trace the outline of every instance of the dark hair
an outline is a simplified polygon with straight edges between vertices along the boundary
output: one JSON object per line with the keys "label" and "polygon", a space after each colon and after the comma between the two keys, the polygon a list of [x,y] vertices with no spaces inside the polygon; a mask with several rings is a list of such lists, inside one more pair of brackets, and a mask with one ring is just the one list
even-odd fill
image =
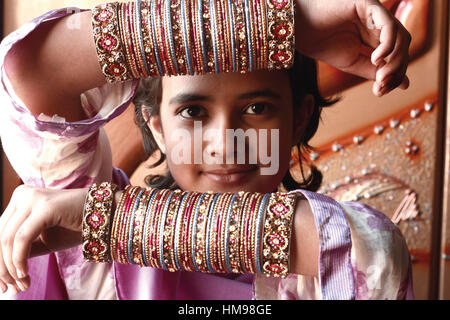
{"label": "dark hair", "polygon": [[[340,99],[326,99],[319,93],[317,74],[317,64],[315,60],[302,55],[296,52],[294,65],[291,69],[287,70],[289,77],[292,91],[294,111],[298,110],[302,104],[304,98],[307,94],[311,94],[314,98],[315,104],[310,120],[305,130],[302,140],[296,145],[300,169],[303,181],[299,182],[294,179],[289,169],[282,181],[284,188],[289,191],[297,189],[304,189],[312,191],[317,191],[321,185],[322,179],[322,173],[313,165],[309,163],[309,170],[308,177],[305,177],[304,162],[308,162],[304,156],[305,152],[313,149],[308,143],[317,131],[321,115],[322,109],[335,103]],[[144,150],[148,158],[160,150],[146,122],[142,112],[143,105],[148,119],[154,116],[159,115],[162,96],[162,82],[161,78],[141,79],[138,90],[134,99],[135,111],[135,121],[142,133]],[[149,187],[165,189],[174,189],[178,188],[169,170],[165,175],[150,175],[145,178],[145,182]],[[153,168],[158,166],[166,160],[166,155],[160,152],[160,159],[153,164],[148,167]]]}

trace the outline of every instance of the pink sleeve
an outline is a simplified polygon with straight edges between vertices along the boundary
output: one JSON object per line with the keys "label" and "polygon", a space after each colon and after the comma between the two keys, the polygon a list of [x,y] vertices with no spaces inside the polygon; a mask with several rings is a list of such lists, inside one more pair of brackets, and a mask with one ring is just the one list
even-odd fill
{"label": "pink sleeve", "polygon": [[382,213],[364,204],[355,202],[338,202],[326,196],[302,190],[295,190],[294,192],[302,193],[309,202],[313,212],[320,242],[319,261],[319,277],[292,274],[285,279],[269,278],[262,276],[256,276],[254,283],[255,299],[324,299],[393,300],[414,299],[412,284],[412,276],[410,254],[404,238],[399,229]]}
{"label": "pink sleeve", "polygon": [[[39,187],[54,188],[70,188],[85,187],[96,181],[111,180],[113,175],[118,177],[117,172],[113,172],[110,147],[106,134],[102,128],[106,123],[124,112],[130,103],[136,91],[138,82],[134,81],[111,85],[107,84],[99,88],[95,88],[82,94],[81,99],[84,110],[89,119],[77,122],[67,122],[56,114],[51,117],[45,115],[35,116],[31,114],[27,107],[14,92],[3,65],[6,56],[13,46],[41,24],[81,10],[75,8],[66,8],[52,11],[29,22],[3,40],[0,47],[0,75],[1,79],[0,94],[1,117],[0,133],[4,150],[13,167],[25,184]],[[61,109],[66,107],[61,105]]]}
{"label": "pink sleeve", "polygon": [[[138,81],[125,82],[113,85],[109,84],[89,90],[81,95],[82,105],[89,119],[77,122],[68,122],[57,115],[48,116],[44,115],[34,116],[20,98],[15,94],[4,68],[5,57],[14,45],[43,23],[80,11],[76,8],[65,8],[51,11],[29,22],[5,38],[0,46],[0,135],[4,151],[13,167],[25,184],[37,187],[62,189],[87,187],[94,182],[112,181],[123,187],[129,181],[122,170],[112,167],[112,157],[108,139],[102,127],[109,121],[123,113],[131,102],[137,89]],[[29,260],[29,273],[32,280],[30,289],[13,298],[18,299],[117,299],[112,264],[89,264],[84,261],[80,245],[74,248]],[[61,105],[61,110],[67,106]]]}

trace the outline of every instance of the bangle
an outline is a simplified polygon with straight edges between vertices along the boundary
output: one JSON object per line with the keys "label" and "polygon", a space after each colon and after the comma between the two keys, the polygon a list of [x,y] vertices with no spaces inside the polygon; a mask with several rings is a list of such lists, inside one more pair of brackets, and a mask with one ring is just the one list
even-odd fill
{"label": "bangle", "polygon": [[295,40],[294,1],[289,0],[153,0],[149,2],[140,0],[134,2],[102,4],[94,8],[92,12],[93,32],[97,54],[101,69],[106,79],[110,83],[157,76],[218,73],[231,71],[245,73],[263,69],[275,70],[285,68],[291,68],[294,62]]}
{"label": "bangle", "polygon": [[144,222],[143,221],[144,227],[142,245],[142,253],[143,265],[145,266],[149,266],[149,250],[150,246],[149,242],[150,234],[149,222],[150,222],[153,215],[151,210],[155,197],[157,193],[157,189],[152,189],[151,195],[149,196],[149,200],[146,206],[146,210]]}
{"label": "bangle", "polygon": [[263,253],[262,258],[263,272],[268,276],[285,278],[289,273],[289,249],[291,234],[293,213],[297,196],[284,193],[273,193],[270,198],[266,213],[263,235]]}
{"label": "bangle", "polygon": [[174,258],[175,262],[176,270],[182,270],[181,263],[181,258],[182,242],[181,244],[182,236],[182,228],[184,216],[184,211],[186,207],[187,201],[189,196],[189,192],[184,192],[182,198],[180,206],[178,209],[176,218],[175,227],[175,231],[174,248],[175,246]]}
{"label": "bangle", "polygon": [[96,6],[92,11],[92,19],[94,40],[101,70],[105,77],[108,83],[112,83],[120,81],[126,81],[132,79],[132,77],[124,55],[123,46],[120,35],[118,15],[118,3],[109,3]]}
{"label": "bangle", "polygon": [[[190,37],[192,33],[191,31],[191,27],[190,25],[191,21],[188,21],[187,18],[189,16],[189,12],[190,6],[186,6],[186,0],[181,0],[181,12],[182,18],[183,34],[185,53],[186,62],[188,67],[188,71],[189,75],[194,75],[194,69],[192,64],[191,43]],[[194,2],[196,1],[189,0],[190,3],[190,1]]]}
{"label": "bangle", "polygon": [[256,269],[255,273],[262,274],[263,274],[261,263],[262,248],[261,243],[262,233],[263,229],[262,228],[262,224],[263,212],[265,212],[267,202],[270,196],[270,194],[265,194],[261,200],[257,214],[254,233],[255,241],[254,253],[255,261],[255,265]]}
{"label": "bangle", "polygon": [[214,263],[211,256],[211,248],[213,245],[211,236],[213,233],[211,232],[215,209],[216,209],[217,201],[220,196],[220,194],[216,194],[213,198],[210,210],[208,210],[206,230],[205,239],[205,251],[206,249],[205,255],[208,272],[213,273],[217,272],[216,271],[213,267]]}
{"label": "bangle", "polygon": [[114,193],[117,187],[116,185],[106,182],[99,185],[94,184],[90,187],[86,197],[82,223],[82,237],[84,258],[88,261],[95,262],[107,262],[111,261],[109,246],[110,238],[110,224]]}
{"label": "bangle", "polygon": [[[211,191],[204,193],[165,189],[161,190],[127,186],[122,195],[113,217],[109,219],[115,187],[105,183],[98,187],[94,184],[88,193],[83,218],[83,244],[86,259],[90,261],[108,261],[112,259],[119,262],[159,268],[173,272],[181,270],[209,273],[257,273],[275,277],[286,277],[290,270],[289,252],[293,215],[297,197],[292,194],[278,192],[270,194],[246,192],[216,194]],[[110,257],[108,244],[110,244]],[[111,224],[111,232],[108,231]],[[110,225],[108,219],[112,221]]]}
{"label": "bangle", "polygon": [[285,0],[281,1],[277,0],[267,0],[268,12],[268,30],[269,54],[269,61],[268,68],[271,70],[275,69],[290,68],[292,67],[294,60],[295,41],[294,36],[294,11],[293,0]]}
{"label": "bangle", "polygon": [[175,236],[175,224],[177,216],[176,215],[179,203],[181,198],[182,193],[179,189],[174,192],[172,198],[167,202],[169,203],[168,208],[164,230],[163,241],[163,261],[166,266],[168,271],[172,272],[176,271],[175,254],[174,240]]}
{"label": "bangle", "polygon": [[135,201],[133,205],[132,206],[132,210],[130,222],[130,226],[128,230],[127,254],[129,263],[133,264],[137,264],[134,261],[133,249],[134,231],[136,223],[136,218],[138,206],[140,205],[142,195],[143,195],[145,190],[141,189],[135,199]]}

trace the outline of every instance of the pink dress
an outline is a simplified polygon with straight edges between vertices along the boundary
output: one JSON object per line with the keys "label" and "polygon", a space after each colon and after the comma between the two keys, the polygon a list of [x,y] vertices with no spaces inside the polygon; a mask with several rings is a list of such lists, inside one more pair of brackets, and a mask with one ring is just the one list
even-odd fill
{"label": "pink dress", "polygon": [[[32,280],[30,289],[12,297],[4,296],[0,298],[29,299],[237,299],[413,299],[410,256],[404,239],[398,228],[383,214],[365,205],[354,202],[339,203],[328,197],[303,190],[294,190],[307,198],[313,211],[320,242],[319,277],[292,275],[283,280],[256,275],[221,275],[181,272],[172,273],[162,270],[115,263],[107,264],[94,264],[83,261],[81,246],[29,260],[29,272]],[[80,11],[76,8],[65,8],[49,12],[29,22],[3,40],[0,47],[0,74],[1,78],[0,97],[0,132],[4,150],[15,170],[27,185],[56,189],[87,187],[94,182],[112,181],[123,187],[130,182],[122,170],[112,167],[111,153],[108,139],[102,127],[109,121],[118,116],[128,107],[136,91],[138,82],[134,81],[95,88],[82,94],[82,103],[89,120],[70,123],[58,116],[32,115],[13,89],[3,66],[5,57],[11,48],[43,22]]]}

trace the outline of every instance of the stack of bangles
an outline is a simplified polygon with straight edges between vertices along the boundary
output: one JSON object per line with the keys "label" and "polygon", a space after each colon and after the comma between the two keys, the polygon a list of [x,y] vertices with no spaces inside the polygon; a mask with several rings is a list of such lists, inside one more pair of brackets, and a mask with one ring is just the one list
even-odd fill
{"label": "stack of bangles", "polygon": [[114,2],[97,6],[92,10],[92,17],[94,40],[101,69],[107,81],[111,83],[129,80],[161,76],[190,75],[229,72],[237,72],[244,73],[259,70],[268,70],[285,69],[292,67],[294,60],[295,45],[294,28],[294,0],[156,0],[146,1],[138,0],[133,2],[123,3]]}
{"label": "stack of bangles", "polygon": [[181,270],[185,271],[209,273],[244,273],[263,274],[274,277],[286,277],[290,272],[289,258],[292,223],[298,195],[278,192],[269,194],[244,192],[234,193],[204,193],[165,189],[149,189],[127,186],[122,194],[118,203],[113,211],[113,202],[116,186],[110,183],[93,184],[88,191],[83,218],[83,251],[85,259],[92,262],[107,262],[116,261],[123,264],[134,264],[143,267],[153,267],[173,272]]}

